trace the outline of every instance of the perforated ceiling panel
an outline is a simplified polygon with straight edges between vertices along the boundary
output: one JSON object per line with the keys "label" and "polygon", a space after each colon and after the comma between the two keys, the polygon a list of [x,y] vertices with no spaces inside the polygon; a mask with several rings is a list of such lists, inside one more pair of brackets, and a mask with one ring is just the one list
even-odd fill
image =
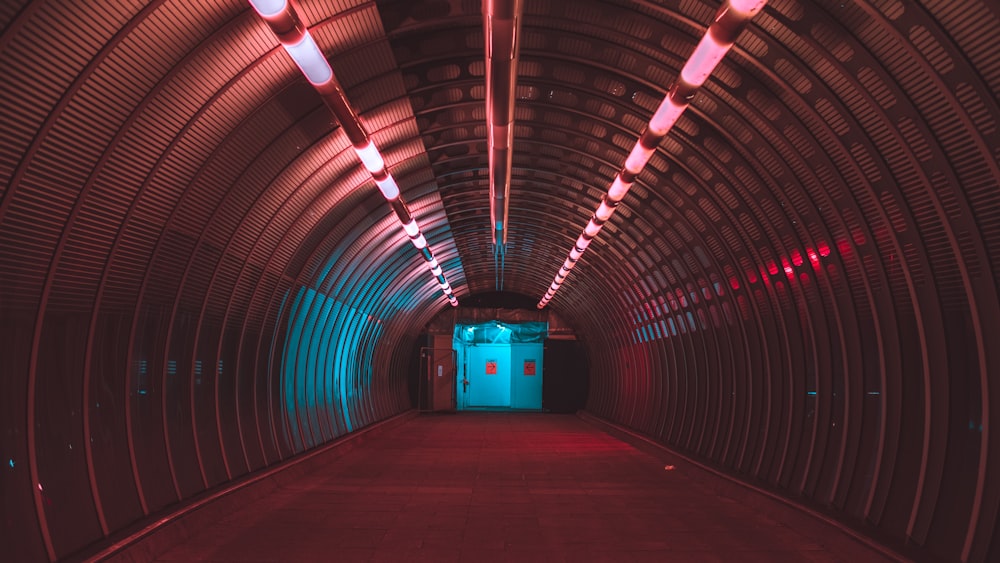
{"label": "perforated ceiling panel", "polygon": [[[974,562],[1000,559],[1000,434],[989,430],[1000,403],[1000,307],[997,290],[1000,262],[1000,7],[987,0],[771,0],[693,100],[550,304],[587,345],[591,374],[588,410],[678,448],[713,466],[820,509],[917,557]],[[1,495],[8,515],[1,542],[15,561],[55,559],[78,553],[183,500],[408,408],[411,352],[426,324],[449,305],[326,107],[258,15],[243,1],[210,2],[5,2],[0,8],[0,410]],[[500,262],[491,246],[482,5],[471,0],[302,1],[297,7],[381,151],[460,301],[500,290],[517,298],[541,298],[643,129],[720,6],[717,0],[525,0],[520,42],[507,252]]]}

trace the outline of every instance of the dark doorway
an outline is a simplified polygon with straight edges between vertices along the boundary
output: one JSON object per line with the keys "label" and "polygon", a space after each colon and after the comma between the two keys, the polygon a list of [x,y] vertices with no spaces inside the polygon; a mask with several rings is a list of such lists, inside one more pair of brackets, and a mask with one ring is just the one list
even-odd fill
{"label": "dark doorway", "polygon": [[589,367],[585,348],[579,340],[545,339],[544,344],[545,357],[543,385],[543,408],[551,412],[566,413],[573,413],[585,407],[589,390]]}

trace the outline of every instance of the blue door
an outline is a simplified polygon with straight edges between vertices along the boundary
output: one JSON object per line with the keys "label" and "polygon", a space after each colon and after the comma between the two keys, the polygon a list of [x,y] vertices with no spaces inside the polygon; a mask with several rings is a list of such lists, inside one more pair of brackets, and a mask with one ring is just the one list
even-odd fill
{"label": "blue door", "polygon": [[471,407],[511,407],[511,369],[510,350],[511,344],[477,344],[467,348],[469,357],[467,359],[468,398],[467,405]]}
{"label": "blue door", "polygon": [[520,409],[542,409],[542,382],[543,352],[544,348],[542,343],[521,343],[510,345],[511,379],[510,407]]}

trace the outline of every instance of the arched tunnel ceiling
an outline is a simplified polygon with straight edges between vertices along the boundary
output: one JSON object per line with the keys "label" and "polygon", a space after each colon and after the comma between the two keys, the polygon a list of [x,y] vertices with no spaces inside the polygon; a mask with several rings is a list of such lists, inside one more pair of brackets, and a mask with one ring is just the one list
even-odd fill
{"label": "arched tunnel ceiling", "polygon": [[[714,328],[706,347],[671,350],[672,371],[723,360],[709,352],[759,338],[821,349],[799,365],[793,354],[761,360],[745,347],[747,362],[815,373],[827,364],[867,374],[856,385],[930,396],[952,393],[952,409],[927,406],[923,422],[950,424],[949,413],[973,412],[975,461],[959,468],[943,462],[946,440],[924,431],[914,481],[958,475],[967,477],[976,522],[941,540],[927,539],[941,490],[922,506],[907,506],[894,534],[938,544],[935,553],[983,555],[995,524],[1000,483],[985,477],[998,462],[1000,439],[981,430],[998,395],[1000,313],[996,281],[1000,275],[1000,20],[1000,4],[983,0],[772,0],[750,25],[658,149],[624,201],[550,305],[588,342],[612,355],[642,341]],[[227,350],[230,328],[248,357],[268,347],[289,294],[306,286],[356,306],[385,327],[386,341],[412,344],[419,330],[449,305],[394,219],[336,121],[246,1],[211,2],[4,2],[0,8],[0,305],[12,354],[6,355],[7,393],[29,399],[8,413],[13,434],[33,436],[31,420],[48,415],[34,397],[45,392],[45,371],[84,371],[77,383],[85,395],[100,366],[91,353],[105,339],[167,347],[180,338]],[[721,5],[716,0],[526,0],[522,25],[507,248],[502,291],[540,298],[667,89]],[[384,155],[459,300],[499,290],[490,229],[481,2],[467,0],[301,1],[296,5]],[[854,514],[873,515],[896,493],[875,486],[849,497],[840,474],[781,484]],[[753,475],[765,463],[678,431],[664,436]],[[593,410],[620,421],[621,393],[609,375],[592,388]],[[89,334],[86,344],[60,357],[61,334],[74,330]],[[619,370],[632,364],[596,353],[595,369]],[[934,372],[961,373],[960,382],[932,377]],[[108,369],[141,361],[129,352]],[[175,475],[177,497],[189,494]]]}
{"label": "arched tunnel ceiling", "polygon": [[[616,217],[554,303],[572,318],[592,312],[600,319],[617,309],[658,287],[724,283],[819,244],[879,244],[911,262],[927,251],[893,236],[877,243],[875,229],[906,231],[905,206],[957,214],[991,207],[989,199],[966,202],[944,193],[918,195],[928,186],[967,185],[963,175],[977,173],[987,188],[997,168],[994,118],[996,74],[984,28],[952,14],[980,13],[982,23],[996,16],[986,4],[911,6],[900,2],[825,4],[771,1],[744,34],[656,154]],[[112,9],[52,7],[38,2],[8,12],[5,37],[12,101],[25,108],[10,125],[8,174],[17,188],[37,174],[83,187],[46,196],[69,213],[88,215],[91,200],[102,199],[105,216],[128,233],[159,224],[179,240],[160,238],[158,248],[175,243],[182,261],[188,246],[241,258],[293,277],[313,275],[327,257],[317,247],[364,198],[369,227],[386,215],[335,122],[255,15],[239,2],[186,7],[157,3]],[[522,30],[508,250],[504,266],[503,289],[527,295],[541,295],[646,121],[715,13],[715,2],[528,2]],[[302,13],[410,198],[430,194],[421,216],[459,295],[497,290],[497,275],[484,214],[488,214],[482,19],[478,2],[301,3]],[[941,235],[968,250],[973,236],[947,231]],[[2,200],[12,219],[19,214],[17,192]],[[424,291],[420,309],[441,307],[433,291]],[[908,283],[883,279],[871,262],[866,283]],[[391,236],[379,252],[409,252]],[[57,39],[28,54],[33,35]],[[411,252],[401,271],[419,271],[418,256]],[[88,131],[87,144],[70,136],[80,127]],[[977,268],[993,262],[982,245]],[[956,165],[958,150],[976,160]],[[51,163],[46,153],[74,155]],[[80,238],[97,235],[74,224]],[[278,249],[299,259],[282,262]],[[33,237],[45,238],[29,220]]]}

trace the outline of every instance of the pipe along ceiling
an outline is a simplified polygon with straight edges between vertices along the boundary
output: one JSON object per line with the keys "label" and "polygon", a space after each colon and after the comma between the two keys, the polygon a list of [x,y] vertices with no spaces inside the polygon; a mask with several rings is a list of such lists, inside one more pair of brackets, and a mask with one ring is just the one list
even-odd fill
{"label": "pipe along ceiling", "polygon": [[[425,326],[457,302],[497,291],[496,236],[502,244],[502,289],[512,300],[540,302],[626,161],[710,24],[730,5],[713,0],[523,0],[517,26],[516,73],[500,68],[513,110],[488,114],[483,4],[456,0],[298,1],[293,7],[338,80],[370,145],[342,126],[325,93],[306,80],[270,26],[245,0],[85,2],[5,2],[0,5],[0,491],[4,506],[3,557],[18,561],[53,560],[79,553],[170,512],[201,493],[407,409],[412,350]],[[1000,408],[1000,131],[1000,5],[990,0],[771,0],[749,23],[663,139],[648,148],[648,161],[546,306],[566,321],[586,346],[590,371],[588,410],[928,560],[1000,561],[1000,435],[989,428]],[[490,145],[488,130],[509,122],[509,149]],[[393,204],[386,178],[394,179],[404,207]],[[489,186],[500,173],[502,198]]]}

